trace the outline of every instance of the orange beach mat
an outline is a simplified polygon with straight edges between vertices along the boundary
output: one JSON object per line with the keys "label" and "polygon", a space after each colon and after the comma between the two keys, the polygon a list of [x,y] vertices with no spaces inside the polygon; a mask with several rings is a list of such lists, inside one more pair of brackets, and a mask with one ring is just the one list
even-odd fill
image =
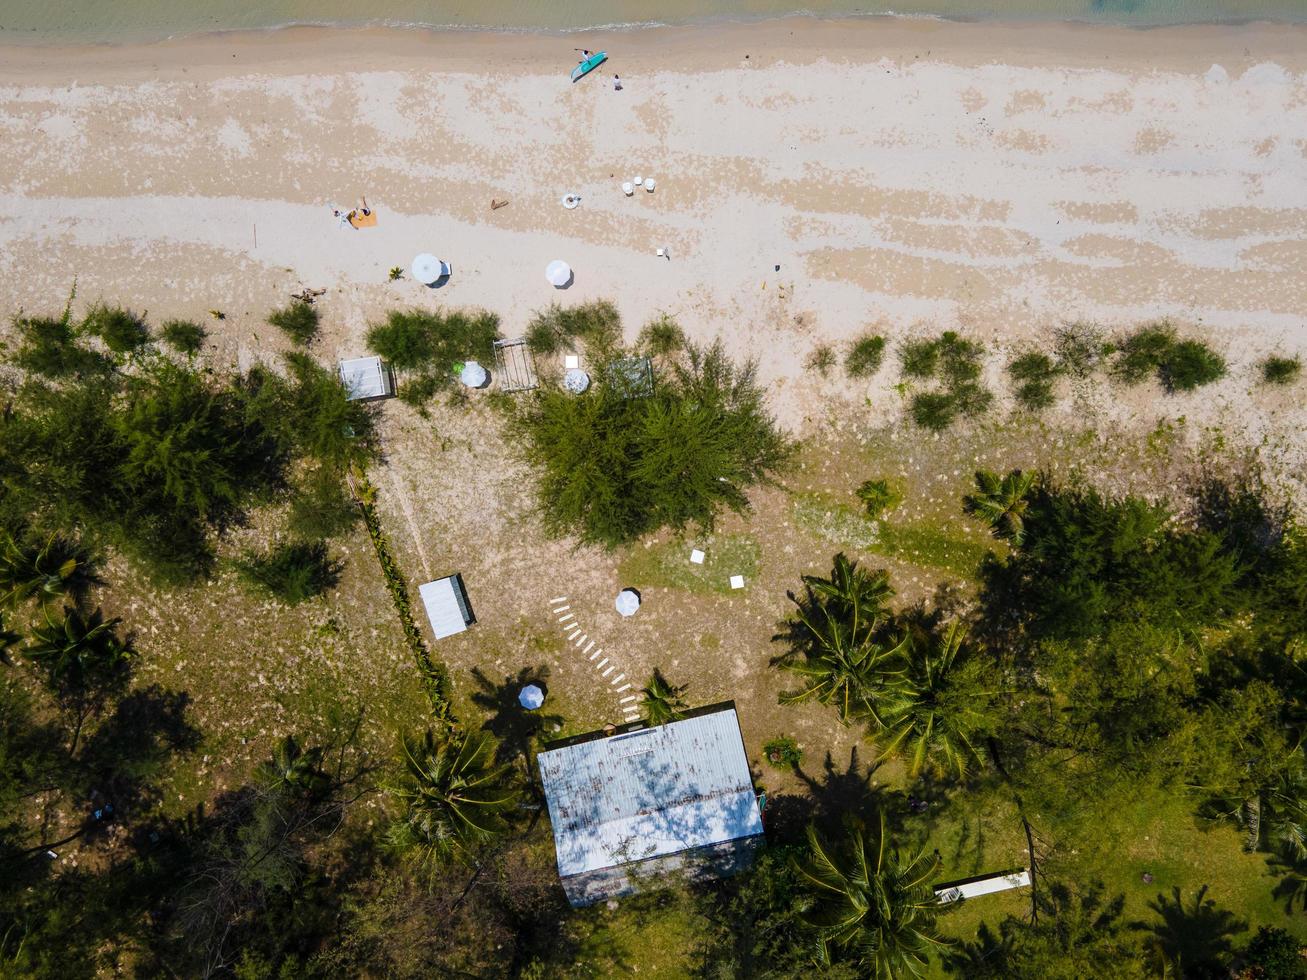
{"label": "orange beach mat", "polygon": [[360,211],[354,213],[349,219],[352,226],[356,228],[373,227],[377,225],[377,216],[375,211],[365,215]]}

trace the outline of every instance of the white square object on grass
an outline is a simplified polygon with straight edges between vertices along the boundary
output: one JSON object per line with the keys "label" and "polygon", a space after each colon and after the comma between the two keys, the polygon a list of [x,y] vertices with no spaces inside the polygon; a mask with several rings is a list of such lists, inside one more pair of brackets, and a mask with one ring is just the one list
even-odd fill
{"label": "white square object on grass", "polygon": [[564,364],[565,370],[579,369],[579,355],[564,355]]}
{"label": "white square object on grass", "polygon": [[743,588],[745,584],[744,577],[741,575],[734,575],[730,577],[730,584],[732,589],[738,589]]}
{"label": "white square object on grass", "polygon": [[693,549],[690,555],[690,562],[697,564],[703,564],[705,559],[705,553],[701,550]]}

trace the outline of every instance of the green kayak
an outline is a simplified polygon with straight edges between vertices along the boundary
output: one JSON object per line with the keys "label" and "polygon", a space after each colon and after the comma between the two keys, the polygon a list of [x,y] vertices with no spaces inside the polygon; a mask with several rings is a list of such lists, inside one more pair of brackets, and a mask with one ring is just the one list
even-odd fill
{"label": "green kayak", "polygon": [[577,81],[604,62],[607,58],[606,52],[601,51],[593,54],[582,61],[572,69],[570,76],[573,83]]}

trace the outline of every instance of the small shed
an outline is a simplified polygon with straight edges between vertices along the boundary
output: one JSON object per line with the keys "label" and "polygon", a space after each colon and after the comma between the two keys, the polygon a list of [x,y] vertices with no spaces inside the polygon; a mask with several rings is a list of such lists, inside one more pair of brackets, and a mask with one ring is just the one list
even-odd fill
{"label": "small shed", "polygon": [[676,871],[694,877],[722,877],[747,867],[764,838],[761,818],[733,701],[694,710],[684,719],[658,726],[627,726],[612,736],[599,732],[555,742],[537,757],[553,830],[560,880],[571,904],[577,907],[636,892],[642,883]]}
{"label": "small shed", "polygon": [[435,637],[439,639],[465,631],[475,620],[461,575],[456,574],[423,584],[418,589]]}
{"label": "small shed", "polygon": [[341,360],[339,366],[340,378],[350,400],[367,400],[391,397],[395,392],[393,373],[380,357],[374,356]]}

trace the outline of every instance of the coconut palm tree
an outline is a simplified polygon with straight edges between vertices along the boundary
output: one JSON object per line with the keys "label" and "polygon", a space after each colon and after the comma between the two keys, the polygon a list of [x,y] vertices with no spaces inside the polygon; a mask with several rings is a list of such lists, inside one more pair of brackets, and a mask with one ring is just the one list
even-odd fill
{"label": "coconut palm tree", "polygon": [[41,543],[20,543],[13,535],[5,533],[0,544],[0,605],[14,606],[34,596],[43,604],[69,598],[79,600],[90,586],[98,583],[91,558],[80,544],[59,534],[52,534]]}
{"label": "coconut palm tree", "polygon": [[134,653],[129,643],[120,638],[115,631],[121,620],[117,618],[105,620],[99,607],[89,616],[73,608],[65,607],[61,618],[57,622],[47,614],[45,624],[33,631],[31,644],[23,650],[24,656],[45,671],[47,684],[58,693],[76,697],[125,679],[127,670]]}
{"label": "coconut palm tree", "polygon": [[868,721],[880,725],[877,700],[897,679],[907,638],[882,640],[879,634],[884,623],[884,603],[893,592],[884,571],[869,573],[841,554],[836,555],[830,578],[804,575],[805,596],[794,600],[798,609],[779,638],[789,643],[790,649],[772,660],[772,664],[801,676],[803,687],[780,694],[780,704],[792,704],[812,700],[835,705],[843,722]]}
{"label": "coconut palm tree", "polygon": [[420,738],[403,737],[401,741],[401,774],[390,790],[402,813],[389,832],[390,843],[429,874],[452,859],[474,862],[487,843],[508,828],[505,814],[515,806],[519,793],[508,785],[509,767],[493,764],[494,740],[484,733],[435,732],[428,730]]}
{"label": "coconut palm tree", "polygon": [[661,725],[681,718],[686,705],[683,696],[687,686],[670,685],[659,669],[655,668],[647,686],[641,689],[642,698],[640,704],[649,723],[655,725]]}
{"label": "coconut palm tree", "polygon": [[271,757],[260,764],[255,778],[264,785],[270,787],[286,787],[307,797],[317,796],[331,785],[331,777],[323,768],[324,750],[320,747],[304,749],[293,735],[287,735],[276,747]]}
{"label": "coconut palm tree", "polygon": [[820,956],[828,965],[838,953],[856,960],[867,976],[885,979],[920,975],[930,949],[946,945],[938,936],[935,920],[942,908],[930,883],[939,871],[940,859],[921,850],[906,855],[890,842],[883,811],[879,811],[877,823],[870,830],[854,817],[846,821],[847,836],[842,847],[831,846],[809,825],[810,857],[794,865],[813,900],[802,917],[818,931]]}
{"label": "coconut palm tree", "polygon": [[898,751],[907,755],[909,775],[915,777],[924,769],[936,774],[949,772],[961,779],[972,761],[978,758],[977,742],[994,725],[994,705],[998,690],[997,668],[980,653],[964,648],[965,628],[953,621],[940,636],[910,642],[906,670],[900,682],[885,693],[881,717],[884,727],[884,756]]}
{"label": "coconut palm tree", "polygon": [[1008,540],[1015,548],[1021,545],[1024,535],[1024,516],[1028,503],[1027,498],[1038,476],[1016,469],[1001,477],[992,471],[980,470],[975,473],[976,491],[963,497],[963,510],[986,522],[996,536]]}

